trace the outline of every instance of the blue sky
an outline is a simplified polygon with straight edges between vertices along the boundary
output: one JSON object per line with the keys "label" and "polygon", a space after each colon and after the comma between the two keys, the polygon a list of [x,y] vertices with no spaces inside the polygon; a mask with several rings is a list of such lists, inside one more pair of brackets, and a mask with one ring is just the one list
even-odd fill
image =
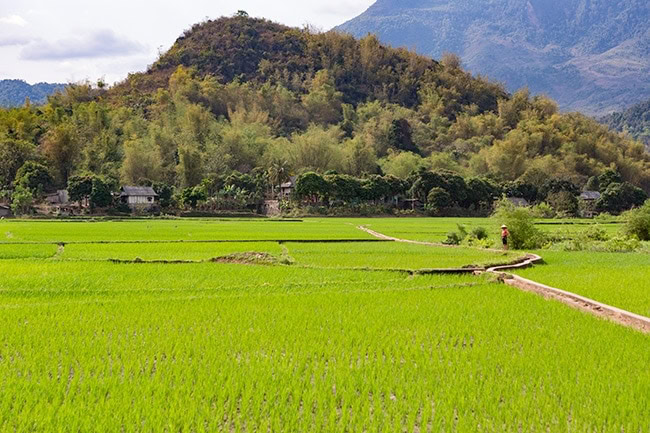
{"label": "blue sky", "polygon": [[101,2],[93,0],[0,0],[0,78],[20,78],[32,83],[43,81],[62,82],[104,79],[111,83],[124,79],[128,73],[143,70],[155,60],[160,50],[167,50],[182,32],[193,24],[205,19],[234,14],[238,10],[246,10],[251,16],[262,17],[293,26],[310,25],[325,31],[359,14],[370,6],[375,0],[242,0],[238,1],[200,0],[171,1],[167,0],[114,0]]}

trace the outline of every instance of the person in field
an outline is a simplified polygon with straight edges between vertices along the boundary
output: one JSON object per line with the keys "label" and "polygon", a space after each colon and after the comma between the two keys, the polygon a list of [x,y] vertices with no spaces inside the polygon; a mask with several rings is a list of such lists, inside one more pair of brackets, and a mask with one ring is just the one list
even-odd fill
{"label": "person in field", "polygon": [[506,225],[502,225],[501,228],[501,236],[504,250],[508,250],[509,248],[508,242],[508,238],[510,234]]}

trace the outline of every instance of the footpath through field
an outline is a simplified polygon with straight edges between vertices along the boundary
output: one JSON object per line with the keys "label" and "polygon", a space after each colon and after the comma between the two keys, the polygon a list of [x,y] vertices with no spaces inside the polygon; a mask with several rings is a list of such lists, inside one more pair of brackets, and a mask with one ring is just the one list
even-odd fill
{"label": "footpath through field", "polygon": [[[521,290],[532,292],[564,303],[572,307],[641,331],[645,333],[650,333],[650,318],[619,308],[567,291],[546,285],[512,274],[504,272],[530,267],[543,261],[543,257],[533,254],[528,254],[523,258],[512,264],[497,266],[488,268],[485,272],[496,274],[503,283]],[[430,246],[455,248],[456,246],[437,243],[418,241],[393,237],[375,231],[360,225],[359,229],[371,235],[384,240]],[[500,251],[491,248],[490,251]]]}

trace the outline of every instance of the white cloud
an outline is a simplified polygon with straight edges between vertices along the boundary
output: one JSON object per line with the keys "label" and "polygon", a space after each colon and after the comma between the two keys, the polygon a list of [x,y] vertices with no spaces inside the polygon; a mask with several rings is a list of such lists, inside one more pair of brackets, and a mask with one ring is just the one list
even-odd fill
{"label": "white cloud", "polygon": [[16,25],[22,27],[26,26],[27,25],[27,21],[20,16],[18,15],[10,15],[8,16],[0,17],[0,23],[7,24]]}
{"label": "white cloud", "polygon": [[110,30],[100,30],[86,36],[82,37],[64,39],[54,42],[39,40],[25,46],[19,57],[24,60],[57,60],[106,57],[120,57],[143,53],[147,51],[146,47],[140,43],[118,35]]}

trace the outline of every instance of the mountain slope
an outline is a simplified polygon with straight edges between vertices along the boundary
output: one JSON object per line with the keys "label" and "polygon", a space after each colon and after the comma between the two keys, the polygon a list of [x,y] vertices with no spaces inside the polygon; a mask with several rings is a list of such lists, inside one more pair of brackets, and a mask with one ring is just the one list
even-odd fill
{"label": "mountain slope", "polygon": [[535,93],[545,93],[557,100],[564,110],[579,110],[589,114],[606,114],[650,96],[650,80],[646,79],[650,71],[650,3],[644,0],[379,0],[360,16],[340,26],[338,30],[348,32],[358,37],[371,33],[377,34],[381,40],[395,46],[405,46],[437,58],[445,51],[458,53],[469,70],[504,82],[511,90],[527,86]]}
{"label": "mountain slope", "polygon": [[633,137],[642,141],[650,148],[650,99],[635,105],[622,112],[613,113],[601,119],[601,122],[609,126],[610,128],[621,132],[626,131]]}
{"label": "mountain slope", "polygon": [[5,107],[14,107],[23,105],[27,96],[31,103],[39,105],[46,102],[48,96],[65,87],[65,84],[53,83],[39,83],[31,85],[22,80],[0,80],[0,106]]}

